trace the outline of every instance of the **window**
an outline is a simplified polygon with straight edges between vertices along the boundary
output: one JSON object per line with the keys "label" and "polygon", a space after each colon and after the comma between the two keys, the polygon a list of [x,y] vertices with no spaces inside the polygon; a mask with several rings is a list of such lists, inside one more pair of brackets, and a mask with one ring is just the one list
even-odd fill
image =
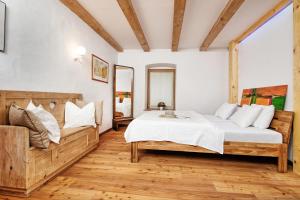
{"label": "window", "polygon": [[147,110],[154,110],[159,109],[158,103],[163,102],[165,105],[164,109],[170,110],[174,110],[175,108],[175,94],[176,70],[175,68],[169,69],[171,68],[149,68],[147,72]]}

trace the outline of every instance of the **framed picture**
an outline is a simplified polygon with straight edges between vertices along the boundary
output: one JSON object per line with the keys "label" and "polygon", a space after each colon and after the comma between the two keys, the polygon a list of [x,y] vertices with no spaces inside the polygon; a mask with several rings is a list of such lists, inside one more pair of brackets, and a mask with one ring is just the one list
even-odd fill
{"label": "framed picture", "polygon": [[5,50],[5,29],[6,13],[6,4],[0,0],[0,52],[4,52]]}
{"label": "framed picture", "polygon": [[92,55],[92,80],[99,81],[103,82],[108,83],[109,69],[109,63],[100,58],[93,54]]}

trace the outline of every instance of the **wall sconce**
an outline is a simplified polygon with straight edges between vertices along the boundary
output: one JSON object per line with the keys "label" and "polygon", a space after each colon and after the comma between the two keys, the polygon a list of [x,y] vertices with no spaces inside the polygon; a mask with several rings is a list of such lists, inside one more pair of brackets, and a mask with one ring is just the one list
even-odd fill
{"label": "wall sconce", "polygon": [[78,46],[75,50],[75,56],[74,61],[77,61],[81,63],[84,55],[86,54],[86,49],[82,46]]}

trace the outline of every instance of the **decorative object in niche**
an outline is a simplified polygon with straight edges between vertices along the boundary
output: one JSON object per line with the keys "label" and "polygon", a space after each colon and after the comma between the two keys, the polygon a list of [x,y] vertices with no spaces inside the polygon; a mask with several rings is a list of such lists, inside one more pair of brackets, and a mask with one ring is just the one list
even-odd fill
{"label": "decorative object in niche", "polygon": [[284,110],[288,86],[286,85],[278,85],[280,86],[275,86],[258,88],[244,89],[242,94],[241,105],[247,104],[248,105],[252,104],[265,105],[274,105],[275,109],[278,110]]}
{"label": "decorative object in niche", "polygon": [[92,80],[100,81],[103,82],[108,83],[109,67],[109,63],[100,58],[93,54],[92,55]]}
{"label": "decorative object in niche", "polygon": [[0,51],[3,52],[5,51],[5,29],[6,13],[6,4],[0,0]]}
{"label": "decorative object in niche", "polygon": [[157,106],[158,106],[159,110],[164,110],[164,109],[166,106],[164,102],[159,102]]}

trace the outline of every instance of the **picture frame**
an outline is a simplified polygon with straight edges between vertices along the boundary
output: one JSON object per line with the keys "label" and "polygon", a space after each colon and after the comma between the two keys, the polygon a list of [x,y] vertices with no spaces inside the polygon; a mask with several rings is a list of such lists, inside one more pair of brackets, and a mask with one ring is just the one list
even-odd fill
{"label": "picture frame", "polygon": [[93,80],[101,82],[108,83],[109,75],[109,63],[104,60],[93,54],[92,55],[92,80]]}
{"label": "picture frame", "polygon": [[6,4],[2,1],[0,0],[0,52],[5,52],[5,33],[6,29],[5,31],[6,23]]}

